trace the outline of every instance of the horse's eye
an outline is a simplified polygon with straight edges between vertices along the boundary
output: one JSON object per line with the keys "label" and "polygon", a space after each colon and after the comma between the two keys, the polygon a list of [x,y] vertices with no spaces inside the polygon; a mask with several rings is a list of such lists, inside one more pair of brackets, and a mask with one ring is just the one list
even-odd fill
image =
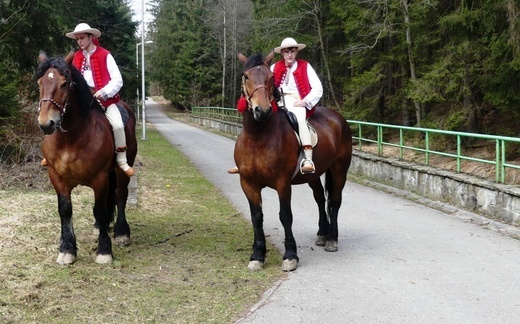
{"label": "horse's eye", "polygon": [[65,81],[61,83],[60,88],[62,89],[66,88],[68,83]]}

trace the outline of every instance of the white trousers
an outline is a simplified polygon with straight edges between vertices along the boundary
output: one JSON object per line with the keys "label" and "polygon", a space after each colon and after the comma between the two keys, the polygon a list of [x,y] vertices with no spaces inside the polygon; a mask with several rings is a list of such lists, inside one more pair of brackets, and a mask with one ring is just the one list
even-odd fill
{"label": "white trousers", "polygon": [[285,95],[284,97],[285,101],[285,105],[286,109],[295,114],[296,118],[298,122],[299,129],[299,133],[302,144],[302,146],[311,145],[311,138],[309,130],[306,123],[306,117],[307,111],[306,107],[294,107],[294,102],[300,99],[290,95]]}
{"label": "white trousers", "polygon": [[124,130],[124,126],[120,112],[116,105],[117,104],[112,104],[107,107],[106,112],[106,116],[110,123],[113,129],[114,135],[115,146],[116,150],[119,148],[126,148],[126,139]]}

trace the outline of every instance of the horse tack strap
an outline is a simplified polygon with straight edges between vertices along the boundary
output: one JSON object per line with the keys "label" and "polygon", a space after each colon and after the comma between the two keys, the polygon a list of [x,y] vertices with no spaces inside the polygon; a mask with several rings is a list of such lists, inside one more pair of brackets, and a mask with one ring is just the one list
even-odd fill
{"label": "horse tack strap", "polygon": [[74,88],[75,84],[75,82],[70,82],[69,85],[67,93],[67,97],[64,105],[62,105],[57,102],[52,98],[48,97],[43,97],[45,98],[40,99],[38,107],[38,111],[40,111],[42,102],[50,102],[54,105],[60,110],[62,115],[64,115],[66,113],[66,109],[69,104],[68,99],[69,101],[69,94],[70,90]]}
{"label": "horse tack strap", "polygon": [[39,104],[38,111],[40,111],[42,102],[50,102],[60,109],[63,115],[66,111],[66,107],[68,106],[68,100],[63,106],[57,102],[53,99],[51,98],[45,97],[41,99],[40,98]]}

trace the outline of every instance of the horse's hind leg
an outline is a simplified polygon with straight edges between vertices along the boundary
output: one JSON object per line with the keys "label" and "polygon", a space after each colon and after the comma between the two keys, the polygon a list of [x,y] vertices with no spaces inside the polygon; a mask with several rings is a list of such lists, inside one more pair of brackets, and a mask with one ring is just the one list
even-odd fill
{"label": "horse's hind leg", "polygon": [[126,212],[125,214],[127,200],[129,191],[128,190],[128,186],[131,179],[124,174],[125,173],[119,172],[117,174],[117,188],[115,192],[115,196],[117,205],[117,217],[116,222],[114,226],[114,239],[116,244],[120,246],[126,246],[130,244],[130,228],[126,218]]}
{"label": "horse's hind leg", "polygon": [[325,246],[328,234],[329,228],[329,222],[326,210],[326,199],[324,189],[320,179],[319,178],[315,180],[308,183],[311,188],[313,192],[313,196],[317,204],[319,213],[318,228],[317,237],[315,243],[318,246]]}
{"label": "horse's hind leg", "polygon": [[324,247],[325,251],[334,252],[338,251],[338,215],[342,200],[342,191],[346,182],[346,176],[348,165],[340,164],[336,169],[332,168],[327,171],[325,177],[325,187],[328,197],[327,213],[330,220],[326,242]]}

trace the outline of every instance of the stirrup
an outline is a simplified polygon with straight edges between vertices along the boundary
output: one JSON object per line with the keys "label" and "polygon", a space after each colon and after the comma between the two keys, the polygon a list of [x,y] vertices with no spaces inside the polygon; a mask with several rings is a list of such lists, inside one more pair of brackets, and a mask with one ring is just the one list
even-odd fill
{"label": "stirrup", "polygon": [[300,172],[303,174],[308,174],[315,173],[315,166],[312,160],[305,158],[301,160],[300,167]]}

